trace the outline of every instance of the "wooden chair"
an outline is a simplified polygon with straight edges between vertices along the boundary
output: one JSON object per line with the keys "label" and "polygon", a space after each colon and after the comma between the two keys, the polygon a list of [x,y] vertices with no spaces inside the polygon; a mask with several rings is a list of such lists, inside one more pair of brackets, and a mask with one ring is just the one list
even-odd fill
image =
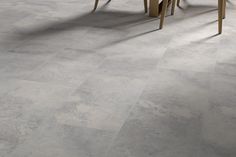
{"label": "wooden chair", "polygon": [[[145,13],[149,12],[148,11],[148,9],[147,0],[144,0],[144,5]],[[95,11],[97,8],[99,0],[95,0],[95,3],[93,11]],[[108,3],[112,0],[108,0],[108,2],[106,3]]]}
{"label": "wooden chair", "polygon": [[[226,0],[218,0],[218,33],[221,34],[222,32],[223,19],[225,18],[226,6]],[[162,12],[161,13],[160,28],[161,29],[163,28],[164,20],[166,14],[167,8],[168,0],[163,0]],[[180,0],[177,0],[177,6],[180,6]],[[172,12],[174,12],[174,8],[172,6]]]}
{"label": "wooden chair", "polygon": [[174,15],[175,8],[176,2],[176,0],[163,0],[161,4],[162,5],[161,9],[162,7],[160,15],[161,18],[160,19],[160,29],[162,29],[164,24],[164,20],[167,10],[168,4],[171,4],[172,3],[171,11],[171,15]]}

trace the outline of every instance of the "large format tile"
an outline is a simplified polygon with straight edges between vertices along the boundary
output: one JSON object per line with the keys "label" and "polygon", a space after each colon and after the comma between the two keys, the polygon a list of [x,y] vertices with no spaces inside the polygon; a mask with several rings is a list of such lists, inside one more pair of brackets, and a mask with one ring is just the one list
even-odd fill
{"label": "large format tile", "polygon": [[61,85],[66,86],[79,87],[97,68],[103,61],[104,57],[103,55],[96,54],[95,52],[86,50],[80,50],[68,49],[61,52],[56,55],[46,63],[42,66],[36,70],[30,75],[25,79],[30,80],[32,80],[40,82],[44,82]]}
{"label": "large format tile", "polygon": [[74,92],[75,88],[59,85],[55,85],[47,83],[42,83],[33,81],[21,80],[17,80],[16,83],[18,84],[18,88],[15,89],[8,92],[7,95],[23,98],[28,99],[33,102],[32,105],[36,104],[35,107],[40,108],[48,108],[53,107],[57,108],[58,103],[57,105],[55,102],[60,102],[64,100],[68,97],[69,97],[72,92]]}
{"label": "large format tile", "polygon": [[[235,130],[233,115],[225,114],[227,113],[222,114],[219,109],[214,109],[214,104],[208,101],[211,96],[209,92],[209,86],[210,76],[203,73],[182,72],[170,71],[165,71],[161,70],[152,76],[149,83],[143,93],[137,105],[133,109],[124,125],[120,131],[109,151],[108,156],[121,157],[127,156],[128,157],[134,156],[138,157],[145,156],[161,156],[166,157],[179,156],[183,157],[192,156],[196,157],[203,156],[212,157],[229,156],[233,156],[235,143],[233,142],[234,134],[232,131]],[[225,126],[228,130],[229,134],[227,140],[221,141],[220,137],[225,130]],[[224,109],[228,113],[230,109]],[[217,144],[213,142],[219,142]],[[225,124],[228,119],[229,121]]]}
{"label": "large format tile", "polygon": [[74,125],[82,126],[99,129],[106,130],[118,131],[123,124],[130,111],[132,107],[137,101],[145,85],[145,81],[135,78],[131,79],[126,77],[119,76],[115,76],[103,74],[97,74],[92,76],[77,89],[72,95],[72,100],[76,101],[75,105],[71,106],[64,106],[58,114],[58,120],[64,123],[70,123]]}
{"label": "large format tile", "polygon": [[158,65],[160,67],[168,69],[179,70],[183,70],[201,72],[210,72],[214,71],[217,55],[217,44],[201,43],[203,44],[195,43],[189,43],[185,45],[177,45],[168,49],[167,50],[163,58]]}
{"label": "large format tile", "polygon": [[0,60],[0,64],[1,68],[0,67],[1,73],[0,78],[7,78],[12,79],[10,78],[22,79],[26,77],[39,67],[44,64],[45,60],[39,58],[35,58],[26,54],[22,54],[16,53],[8,52],[0,55],[1,56]]}
{"label": "large format tile", "polygon": [[70,125],[60,125],[56,123],[52,120],[51,122],[45,125],[39,128],[33,133],[22,143],[16,147],[13,151],[7,155],[11,157],[17,156],[22,157],[37,157],[44,156],[48,157],[55,156],[63,157],[66,156],[71,157],[75,157],[79,155],[85,157],[103,157],[108,147],[112,140],[114,134],[113,132],[109,132],[93,129],[69,126]]}
{"label": "large format tile", "polygon": [[236,157],[236,134],[235,117],[236,91],[235,84],[236,80],[235,61],[235,4],[233,0],[227,3],[227,17],[224,21],[223,34],[217,36],[217,1],[213,0],[204,1],[200,0],[185,1],[181,2],[182,9],[176,8],[175,16],[170,16],[168,11],[164,29],[158,30],[159,19],[148,17],[143,11],[143,0],[134,0],[112,1],[108,4],[104,1],[100,1],[97,11],[91,14],[95,0],[88,1],[80,0],[42,0],[38,1],[28,0],[0,0],[0,132],[0,157],[9,157],[130,157]]}

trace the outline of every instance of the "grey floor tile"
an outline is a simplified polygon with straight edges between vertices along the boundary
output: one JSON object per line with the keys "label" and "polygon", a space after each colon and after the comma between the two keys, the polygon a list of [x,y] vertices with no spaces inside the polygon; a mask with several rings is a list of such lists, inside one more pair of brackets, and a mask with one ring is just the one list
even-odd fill
{"label": "grey floor tile", "polygon": [[209,72],[213,71],[216,63],[217,53],[217,44],[204,44],[190,43],[186,45],[176,45],[175,47],[168,49],[167,50],[163,58],[158,65],[159,67],[176,70],[187,70],[199,72]]}
{"label": "grey floor tile", "polygon": [[71,93],[75,91],[75,88],[65,86],[49,84],[50,83],[43,83],[32,81],[23,80],[19,80],[15,82],[20,86],[17,89],[9,91],[8,94],[9,95],[17,97],[26,98],[34,102],[35,103],[39,103],[40,105],[36,106],[40,108],[47,107],[50,105],[45,102],[58,102],[63,100],[67,98]]}
{"label": "grey floor tile", "polygon": [[74,0],[43,0],[39,1],[25,0],[0,0],[0,7],[0,157],[121,157],[235,157],[236,136],[235,107],[236,102],[235,49],[236,22],[235,13],[235,0],[227,3],[227,16],[224,21],[223,34],[217,36],[217,1],[213,0],[206,1],[198,0],[185,1],[181,2],[182,9],[176,8],[175,16],[170,16],[169,10],[166,17],[164,29],[158,30],[159,18],[149,18],[143,11],[143,0],[132,0],[114,1],[105,5],[106,1],[100,1],[96,12],[91,13],[95,1]]}
{"label": "grey floor tile", "polygon": [[61,125],[53,124],[49,127],[41,128],[28,140],[22,144],[9,154],[9,156],[29,157],[52,156],[57,156],[62,157],[66,156],[71,157],[75,157],[79,155],[85,157],[103,157],[106,152],[106,150],[111,142],[113,136],[113,132],[107,132],[99,130],[93,129],[84,128],[67,126],[68,125]]}
{"label": "grey floor tile", "polygon": [[[234,144],[235,135],[233,132],[235,128],[234,116],[228,112],[234,113],[234,111],[221,105],[217,107],[211,102],[208,100],[212,97],[209,93],[209,83],[210,77],[200,73],[170,72],[163,71],[156,74],[152,80],[144,91],[139,102],[133,109],[124,125],[120,131],[109,151],[107,156],[122,157],[129,157],[134,156],[138,157],[147,156],[161,156],[166,157],[179,156],[184,157],[191,156],[198,157],[202,156],[213,157],[234,156],[235,152]],[[225,140],[223,133],[225,130],[226,127],[228,133]]]}
{"label": "grey floor tile", "polygon": [[15,78],[22,79],[29,75],[30,74],[37,68],[43,64],[44,64],[45,61],[43,59],[35,58],[32,57],[27,55],[28,54],[21,54],[8,52],[4,54],[3,53],[0,59],[1,71],[0,79],[1,78],[10,78],[8,79]]}
{"label": "grey floor tile", "polygon": [[[113,76],[111,75],[97,74],[92,76],[75,91],[72,95],[72,99],[77,100],[77,104],[73,110],[77,111],[76,115],[71,115],[68,120],[79,125],[98,129],[111,130],[118,131],[123,124],[128,115],[131,108],[137,101],[145,85],[145,81],[138,79],[132,79],[125,77]],[[62,116],[66,117],[68,114],[62,112]],[[73,118],[73,117],[77,115],[77,118]]]}
{"label": "grey floor tile", "polygon": [[97,68],[103,61],[104,60],[104,56],[97,54],[94,52],[83,50],[78,50],[68,49],[63,52],[59,53],[49,60],[42,66],[36,70],[30,75],[25,79],[30,80],[32,80],[40,82],[44,82],[66,86],[79,87],[87,78],[93,74],[93,73]]}

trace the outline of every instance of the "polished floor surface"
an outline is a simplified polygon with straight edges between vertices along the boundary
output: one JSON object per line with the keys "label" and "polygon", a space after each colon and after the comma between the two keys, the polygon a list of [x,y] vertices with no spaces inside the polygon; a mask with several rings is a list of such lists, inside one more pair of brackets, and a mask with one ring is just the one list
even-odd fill
{"label": "polished floor surface", "polygon": [[182,1],[182,9],[177,8],[175,17],[167,15],[164,30],[158,30],[159,19],[151,18],[143,14],[143,0],[114,0],[105,6],[106,0],[101,0],[97,12],[93,14],[90,13],[95,0],[0,0],[0,157],[236,157],[236,5],[236,1],[232,0],[228,1],[227,12],[227,18],[224,22],[224,31],[222,35],[217,35],[217,0],[194,0]]}

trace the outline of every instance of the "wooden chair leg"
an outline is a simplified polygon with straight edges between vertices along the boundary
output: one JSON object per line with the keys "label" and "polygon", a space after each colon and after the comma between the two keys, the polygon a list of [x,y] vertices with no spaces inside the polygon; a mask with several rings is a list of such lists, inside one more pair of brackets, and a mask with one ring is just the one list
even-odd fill
{"label": "wooden chair leg", "polygon": [[95,3],[93,11],[95,11],[97,9],[98,3],[99,0],[95,0]]}
{"label": "wooden chair leg", "polygon": [[147,5],[148,1],[146,0],[144,0],[144,5],[145,13],[149,12],[148,11],[148,3]]}
{"label": "wooden chair leg", "polygon": [[224,9],[223,4],[224,3],[223,0],[218,0],[218,33],[221,34],[222,32],[223,18],[223,7]]}
{"label": "wooden chair leg", "polygon": [[177,6],[180,7],[180,0],[177,0]]}
{"label": "wooden chair leg", "polygon": [[223,0],[223,19],[225,19],[226,15],[226,0]]}
{"label": "wooden chair leg", "polygon": [[176,0],[172,0],[172,4],[171,15],[174,15],[175,10]]}
{"label": "wooden chair leg", "polygon": [[162,29],[163,28],[164,20],[166,14],[168,2],[168,0],[163,0],[163,2],[161,14],[160,24],[159,28]]}
{"label": "wooden chair leg", "polygon": [[149,16],[152,17],[158,17],[159,13],[159,9],[158,11],[159,5],[159,0],[149,0]]}

